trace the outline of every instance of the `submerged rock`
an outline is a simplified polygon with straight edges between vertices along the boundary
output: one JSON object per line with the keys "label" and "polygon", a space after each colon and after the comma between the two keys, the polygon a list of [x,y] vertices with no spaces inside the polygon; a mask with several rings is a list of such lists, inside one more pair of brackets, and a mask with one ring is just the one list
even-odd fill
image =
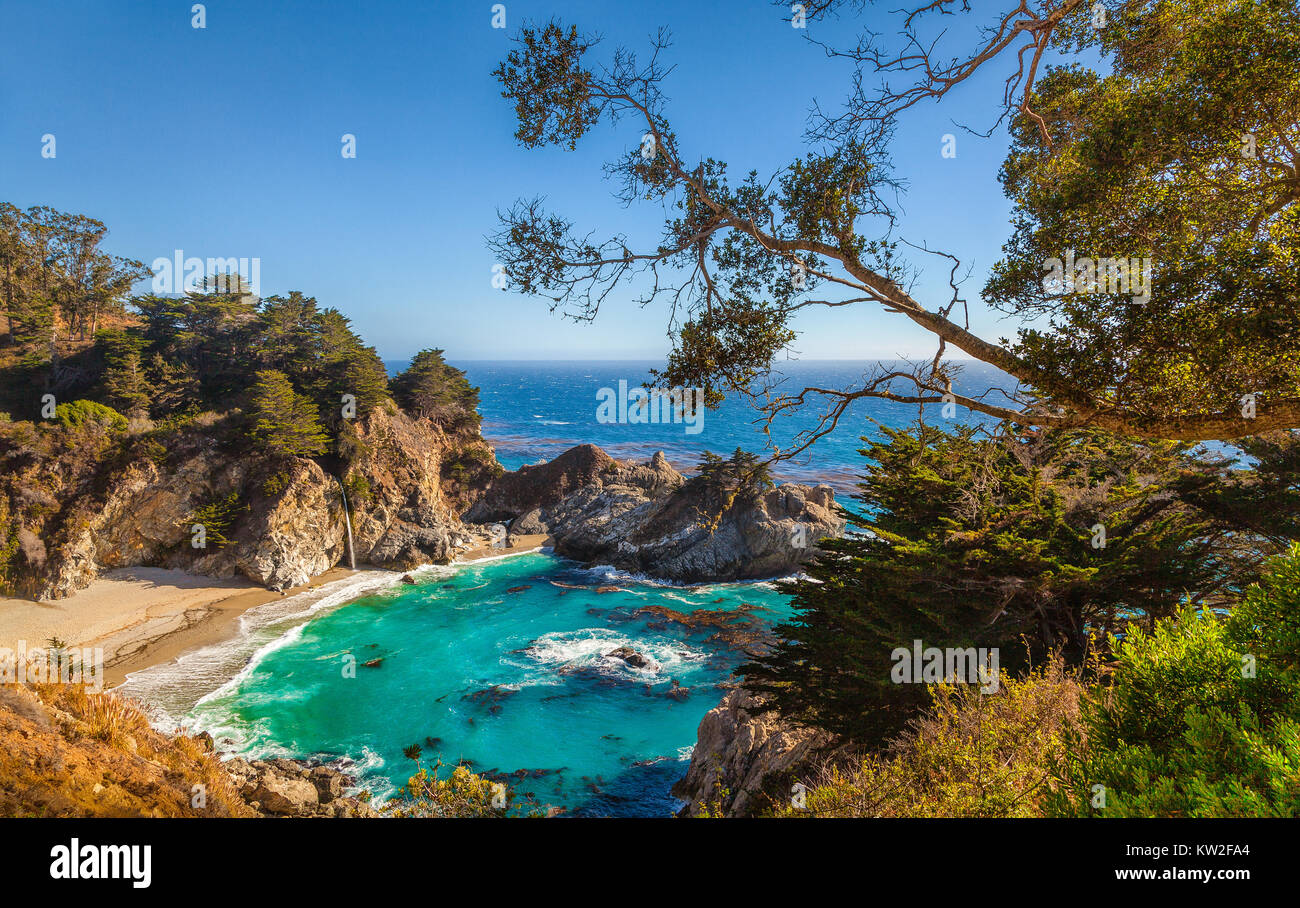
{"label": "submerged rock", "polygon": [[606,658],[617,658],[630,665],[637,668],[644,668],[653,665],[652,661],[632,648],[627,646],[622,646],[606,654]]}

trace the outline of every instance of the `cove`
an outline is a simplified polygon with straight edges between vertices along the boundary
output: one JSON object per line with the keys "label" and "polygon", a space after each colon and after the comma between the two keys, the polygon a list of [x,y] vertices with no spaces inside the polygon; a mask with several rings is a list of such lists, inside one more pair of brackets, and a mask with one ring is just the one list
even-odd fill
{"label": "cove", "polygon": [[[288,632],[272,635],[236,677],[202,698],[186,715],[184,725],[208,731],[226,748],[232,742],[245,756],[349,757],[364,786],[381,798],[390,795],[416,768],[402,750],[417,743],[427,764],[438,757],[448,768],[458,762],[573,815],[667,816],[679,805],[668,790],[685,772],[700,718],[722,698],[721,685],[745,658],[740,646],[789,613],[788,600],[766,583],[673,586],[579,566],[542,552],[417,573],[416,585],[394,584],[319,614]],[[608,653],[627,646],[649,660],[640,668]]]}

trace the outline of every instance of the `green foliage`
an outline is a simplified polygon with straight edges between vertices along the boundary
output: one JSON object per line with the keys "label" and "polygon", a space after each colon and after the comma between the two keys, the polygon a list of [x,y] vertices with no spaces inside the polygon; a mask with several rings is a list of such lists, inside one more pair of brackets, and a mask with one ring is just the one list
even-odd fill
{"label": "green foliage", "polygon": [[[1054,813],[1073,816],[1175,816],[1198,817],[1249,816],[1300,816],[1300,650],[1296,607],[1300,602],[1300,544],[1271,564],[1271,574],[1248,592],[1242,605],[1226,622],[1209,612],[1185,611],[1176,618],[1159,622],[1151,633],[1134,626],[1114,647],[1116,658],[1110,685],[1091,690],[1082,707],[1083,730],[1071,740],[1060,769],[1064,781],[1050,807]],[[1099,804],[1096,786],[1104,786],[1104,807]]]}
{"label": "green foliage", "polygon": [[0,590],[12,590],[11,564],[19,546],[18,534],[20,525],[11,512],[7,494],[0,494]]}
{"label": "green foliage", "polygon": [[582,65],[582,56],[595,43],[583,39],[573,27],[567,29],[552,21],[540,29],[526,28],[516,42],[516,46],[494,73],[503,85],[502,96],[514,101],[519,124],[515,138],[527,148],[548,144],[562,145],[572,150],[581,136],[596,120],[598,112],[590,93],[591,74]]}
{"label": "green foliage", "polygon": [[125,431],[128,424],[126,418],[120,413],[110,407],[88,400],[78,400],[70,403],[60,404],[55,408],[55,417],[63,428],[77,431],[88,426],[94,426],[110,431]]}
{"label": "green foliage", "polygon": [[1227,467],[1240,466],[1232,462],[1215,474],[1192,476],[1180,484],[1179,494],[1205,511],[1257,538],[1261,549],[1267,552],[1279,552],[1285,549],[1291,540],[1300,539],[1300,430],[1289,430],[1241,439],[1234,444],[1241,449],[1250,467],[1241,469]]}
{"label": "green foliage", "polygon": [[[1299,336],[1300,216],[1293,186],[1277,176],[1294,162],[1296,97],[1300,87],[1300,9],[1290,0],[1140,0],[1113,8],[1106,28],[1091,27],[1089,5],[1082,4],[1054,39],[1060,50],[1084,60],[1099,53],[1106,65],[1094,69],[1083,63],[1049,67],[1034,85],[1027,112],[1016,118],[1002,180],[1015,206],[1015,231],[984,293],[987,300],[1020,316],[1048,318],[1022,330],[1015,352],[1039,374],[1038,387],[1067,399],[1082,394],[1147,421],[1175,414],[1235,413],[1244,394],[1260,393],[1260,413],[1269,402],[1295,399],[1300,376],[1295,339]],[[1100,293],[1053,295],[1043,285],[1045,260],[1064,257],[1069,249],[1081,257],[1149,257],[1154,263],[1151,300],[1135,305],[1127,295]]]}
{"label": "green foliage", "polygon": [[239,491],[233,491],[226,496],[214,499],[191,513],[181,525],[187,534],[193,525],[201,525],[205,528],[207,540],[219,548],[225,546],[229,541],[226,535],[240,515],[247,507],[240,499]]}
{"label": "green foliage", "polygon": [[[62,397],[71,397],[87,390],[79,385],[80,363],[65,371],[60,363],[66,349],[93,339],[106,316],[120,316],[133,283],[149,273],[142,263],[107,254],[100,247],[108,231],[104,223],[87,216],[61,212],[47,206],[33,206],[23,210],[7,202],[0,204],[0,302],[3,306],[9,343],[17,347],[15,358],[31,383],[25,387],[46,387]],[[17,403],[22,397],[5,393],[15,390],[0,384],[0,399]]]}
{"label": "green foliage", "polygon": [[293,457],[308,457],[322,454],[328,447],[328,439],[322,429],[314,407],[306,397],[297,393],[285,375],[275,370],[263,370],[257,373],[256,382],[251,390],[251,401],[249,411],[249,437],[263,450],[278,456]]}
{"label": "green foliage", "polygon": [[351,472],[346,477],[343,483],[350,506],[354,507],[366,504],[371,500],[372,490],[368,479],[362,474],[358,472]]}
{"label": "green foliage", "polygon": [[[1148,622],[1175,612],[1183,601],[1217,603],[1244,577],[1253,579],[1251,558],[1237,558],[1236,537],[1169,493],[1185,471],[1209,468],[1180,445],[1138,444],[1093,432],[1009,432],[991,439],[969,426],[951,433],[923,424],[910,430],[889,430],[864,450],[869,465],[858,495],[860,532],[818,544],[824,553],[803,578],[781,585],[794,598],[795,616],[777,629],[780,645],[741,669],[750,688],[770,695],[772,705],[783,714],[872,745],[895,732],[927,701],[923,686],[891,682],[892,651],[921,639],[925,647],[999,648],[1002,669],[1013,671],[1056,650],[1072,664],[1082,663],[1089,646],[1136,614]],[[1097,546],[1096,525],[1105,528],[1104,546]]]}
{"label": "green foliage", "polygon": [[729,458],[724,458],[709,451],[704,452],[696,473],[689,481],[693,485],[718,493],[741,497],[753,497],[761,494],[775,485],[769,465],[761,460],[759,456],[738,447]]}
{"label": "green foliage", "polygon": [[278,495],[288,486],[290,479],[289,473],[283,471],[277,471],[265,480],[262,487],[264,495],[268,497],[274,497]]}
{"label": "green foliage", "polygon": [[1294,543],[1286,554],[1270,560],[1268,571],[1260,581],[1248,589],[1242,602],[1233,609],[1228,626],[1231,640],[1240,652],[1254,655],[1272,667],[1300,681],[1300,543]]}
{"label": "green foliage", "polygon": [[318,310],[316,300],[294,290],[286,297],[273,296],[263,301],[254,326],[253,355],[259,367],[279,370],[286,374],[298,390],[313,399],[324,425],[336,428],[342,419],[343,394],[355,397],[356,416],[363,416],[376,406],[389,399],[386,370],[374,349],[363,344],[351,330],[349,320],[335,309]]}
{"label": "green foliage", "polygon": [[462,765],[456,765],[447,778],[439,778],[440,760],[427,768],[419,764],[420,749],[417,744],[403,750],[409,759],[415,760],[418,768],[401,791],[384,809],[394,817],[443,818],[500,818],[519,814],[532,812],[528,808],[516,804],[516,795],[509,787],[477,775]]}
{"label": "green foliage", "polygon": [[117,329],[101,331],[96,339],[96,346],[100,351],[106,366],[101,382],[102,393],[105,401],[110,405],[125,413],[148,412],[152,399],[153,387],[142,364],[141,354],[144,344],[142,337]]}
{"label": "green foliage", "polygon": [[1271,561],[1265,578],[1247,590],[1226,620],[1212,612],[1187,609],[1146,629],[1135,624],[1112,643],[1113,656],[1094,687],[1086,688],[1055,659],[1021,679],[1005,678],[998,693],[986,696],[967,686],[931,686],[932,701],[881,754],[868,753],[856,763],[830,762],[807,771],[806,810],[775,805],[777,816],[923,817],[944,816],[1201,817],[1298,817],[1300,806],[1300,546]]}
{"label": "green foliage", "polygon": [[463,371],[446,364],[441,349],[427,349],[417,353],[408,369],[394,378],[391,383],[393,393],[399,404],[416,415],[430,419],[448,432],[477,427],[479,422],[477,411],[479,401],[478,389],[469,384]]}

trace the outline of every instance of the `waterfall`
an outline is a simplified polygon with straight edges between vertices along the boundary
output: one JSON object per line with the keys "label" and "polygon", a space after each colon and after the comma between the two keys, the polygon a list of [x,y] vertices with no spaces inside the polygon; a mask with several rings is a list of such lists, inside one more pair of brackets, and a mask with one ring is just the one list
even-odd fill
{"label": "waterfall", "polygon": [[334,476],[340,488],[345,516],[345,523],[347,530],[348,550],[349,562],[351,570],[356,571],[356,566],[353,541],[353,537],[348,504],[345,488],[339,476]]}

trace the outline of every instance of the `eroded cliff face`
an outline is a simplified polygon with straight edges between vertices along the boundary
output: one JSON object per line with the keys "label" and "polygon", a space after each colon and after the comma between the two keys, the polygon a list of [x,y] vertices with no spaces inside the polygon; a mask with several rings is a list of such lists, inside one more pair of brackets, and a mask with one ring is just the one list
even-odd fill
{"label": "eroded cliff face", "polygon": [[[39,507],[14,509],[27,543],[20,556],[19,590],[40,599],[60,599],[89,584],[104,569],[144,565],[176,568],[221,578],[244,576],[273,590],[296,585],[346,560],[346,530],[340,478],[349,490],[357,563],[404,570],[422,563],[445,562],[470,541],[458,518],[468,499],[485,485],[495,464],[490,446],[476,433],[450,437],[429,420],[414,419],[399,411],[377,409],[355,422],[347,460],[338,464],[338,479],[313,459],[276,457],[227,450],[211,423],[173,436],[165,448],[136,446],[112,459],[90,460],[91,466],[28,456],[6,458],[17,473],[8,479],[17,499],[30,487]],[[456,468],[457,479],[446,477],[449,464]]]}
{"label": "eroded cliff face", "polygon": [[831,751],[837,744],[827,732],[792,725],[775,714],[759,710],[762,701],[744,689],[734,689],[701,720],[688,774],[673,786],[673,794],[687,802],[681,813],[692,817],[704,812],[735,817],[748,816],[770,807],[788,805],[800,771],[814,759]]}
{"label": "eroded cliff face", "polygon": [[467,515],[470,520],[508,522],[511,533],[551,533],[556,553],[589,563],[608,564],[628,571],[685,582],[722,581],[771,577],[791,573],[816,555],[818,539],[842,534],[846,522],[835,512],[833,490],[828,486],[785,485],[750,495],[726,495],[685,480],[659,452],[647,463],[614,460],[597,447],[586,445],[570,450],[549,463],[508,473],[493,482]]}

